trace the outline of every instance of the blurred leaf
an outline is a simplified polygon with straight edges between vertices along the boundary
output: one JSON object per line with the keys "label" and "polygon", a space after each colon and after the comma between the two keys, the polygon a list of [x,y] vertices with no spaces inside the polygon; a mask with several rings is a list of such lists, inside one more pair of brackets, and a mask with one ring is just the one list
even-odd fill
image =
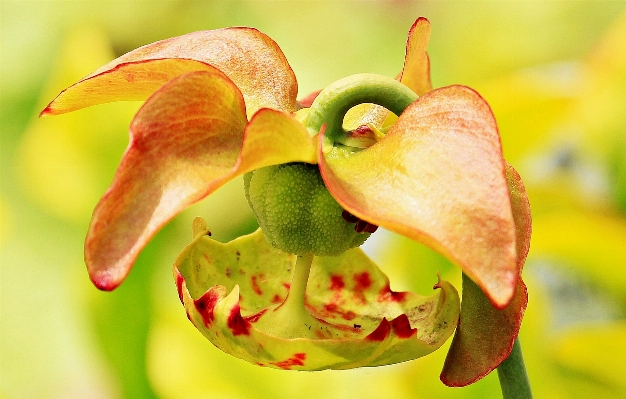
{"label": "blurred leaf", "polygon": [[[569,331],[561,338],[553,348],[554,358],[558,365],[571,373],[602,385],[616,397],[626,397],[626,379],[624,379],[624,364],[626,357],[626,322],[622,321],[614,324],[588,326]],[[598,361],[599,357],[603,360]]]}
{"label": "blurred leaf", "polygon": [[[56,118],[34,119],[25,131],[17,150],[17,168],[22,188],[29,197],[52,215],[71,223],[79,223],[90,213],[98,199],[104,191],[105,183],[113,172],[111,165],[119,157],[127,140],[128,123],[137,105],[127,103],[110,105],[100,110],[90,110]],[[57,62],[45,89],[42,93],[42,102],[66,82],[76,79],[94,66],[107,61],[112,55],[107,40],[99,30],[87,28],[73,31],[63,45]]]}
{"label": "blurred leaf", "polygon": [[152,293],[153,277],[158,269],[155,265],[162,265],[160,258],[162,253],[161,249],[172,229],[166,226],[148,245],[141,254],[135,264],[134,270],[122,285],[112,292],[100,292],[90,305],[92,319],[98,334],[98,339],[106,357],[115,370],[117,378],[120,382],[123,397],[128,399],[139,398],[156,398],[147,375],[147,341],[152,322]]}
{"label": "blurred leaf", "polygon": [[587,277],[596,284],[610,291],[616,297],[626,301],[626,274],[623,269],[626,262],[626,223],[618,218],[594,213],[572,212],[563,211],[534,217],[533,240],[531,251],[534,259],[558,259],[569,267],[575,268],[577,272]]}

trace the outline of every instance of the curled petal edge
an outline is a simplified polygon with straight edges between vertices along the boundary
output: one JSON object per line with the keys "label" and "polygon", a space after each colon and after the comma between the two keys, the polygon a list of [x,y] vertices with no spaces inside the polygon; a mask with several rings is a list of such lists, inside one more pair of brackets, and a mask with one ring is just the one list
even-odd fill
{"label": "curled petal edge", "polygon": [[[453,331],[458,317],[458,296],[453,286],[441,280],[435,285],[436,293],[429,297],[422,297],[412,293],[391,291],[387,277],[358,249],[351,250],[338,257],[320,257],[314,259],[305,299],[307,311],[318,319],[302,336],[286,337],[272,333],[288,292],[296,257],[271,247],[264,238],[261,230],[225,244],[215,242],[207,236],[208,230],[204,222],[198,217],[194,222],[195,239],[178,257],[173,271],[180,298],[192,323],[217,347],[225,352],[254,364],[275,368],[305,370],[339,369],[390,364],[413,359],[431,352],[439,347]],[[288,324],[293,319],[286,315],[280,322]]]}
{"label": "curled petal edge", "polygon": [[[463,278],[463,299],[460,320],[443,368],[440,378],[447,386],[465,386],[473,383],[487,375],[501,364],[510,354],[519,331],[528,300],[527,289],[520,275],[513,300],[506,308],[499,310],[494,308],[484,295],[472,281],[465,276]],[[525,188],[519,175],[512,166],[507,163],[506,169],[512,208],[516,226],[518,267],[521,272],[529,249],[532,225],[530,206]]]}

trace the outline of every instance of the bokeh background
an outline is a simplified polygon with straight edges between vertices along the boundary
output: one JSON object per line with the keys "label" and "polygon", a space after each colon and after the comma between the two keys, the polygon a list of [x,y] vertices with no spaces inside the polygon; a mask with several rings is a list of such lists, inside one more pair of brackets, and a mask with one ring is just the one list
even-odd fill
{"label": "bokeh background", "polygon": [[[499,122],[506,159],[521,173],[529,191],[534,219],[534,237],[524,273],[531,296],[520,337],[536,398],[626,398],[626,73],[626,3],[622,1],[370,1],[366,2],[248,1],[1,1],[0,6],[0,163],[0,300],[0,399],[53,398],[161,398],[165,399],[226,398],[500,398],[496,373],[467,388],[446,388],[438,379],[448,345],[426,358],[398,365],[349,371],[291,372],[260,368],[223,354],[202,337],[186,319],[171,278],[171,265],[177,253],[191,238],[191,221],[196,214],[205,217],[217,238],[225,241],[256,228],[238,180],[170,222],[144,251],[127,281],[113,293],[98,292],[90,283],[82,259],[82,246],[92,209],[109,184],[128,139],[128,124],[141,103],[106,104],[59,117],[37,119],[38,112],[61,90],[118,55],[149,42],[194,31],[237,25],[255,26],[278,42],[299,78],[300,97],[351,73],[370,72],[394,76],[401,70],[407,31],[418,16],[427,16],[433,25],[429,51],[435,88],[460,82],[476,89],[489,101]],[[428,293],[438,270],[460,287],[460,271],[431,250],[382,230],[365,247],[392,279],[392,288]]]}

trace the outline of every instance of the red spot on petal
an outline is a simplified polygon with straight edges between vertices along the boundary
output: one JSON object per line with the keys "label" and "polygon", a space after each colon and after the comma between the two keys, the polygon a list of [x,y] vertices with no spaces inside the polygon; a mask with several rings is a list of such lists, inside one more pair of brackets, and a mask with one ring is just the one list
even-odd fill
{"label": "red spot on petal", "polygon": [[252,323],[256,322],[266,313],[267,309],[268,308],[264,309],[259,312],[249,316],[244,317],[244,320],[249,322]]}
{"label": "red spot on petal", "polygon": [[194,301],[194,304],[197,310],[203,318],[204,322],[207,327],[213,322],[214,318],[214,308],[220,298],[220,296],[218,292],[214,290],[209,290],[200,298]]}
{"label": "red spot on petal", "polygon": [[383,319],[377,328],[364,339],[372,341],[382,341],[386,339],[389,335],[390,331],[390,325],[386,318]]}
{"label": "red spot on petal", "polygon": [[235,336],[242,335],[249,335],[250,323],[241,316],[240,307],[237,303],[232,309],[228,319],[227,324],[230,329]]}
{"label": "red spot on petal", "polygon": [[396,292],[391,290],[388,283],[384,288],[380,290],[377,301],[382,302],[403,302],[408,294],[407,292]]}
{"label": "red spot on petal", "polygon": [[176,275],[176,279],[175,281],[179,298],[182,305],[183,304],[184,306],[184,301],[183,297],[182,286],[184,281],[184,277],[177,270]]}
{"label": "red spot on petal", "polygon": [[257,279],[258,276],[254,275],[251,279],[251,285],[253,290],[257,295],[261,295],[263,294],[262,290],[259,285]]}
{"label": "red spot on petal", "polygon": [[372,285],[372,281],[370,276],[368,272],[362,272],[364,273],[356,274],[354,276],[354,280],[356,283],[355,290],[359,291],[363,291],[367,289]]}
{"label": "red spot on petal", "polygon": [[368,135],[372,134],[373,130],[367,125],[361,125],[354,130],[352,132],[353,135],[358,136]]}
{"label": "red spot on petal", "polygon": [[285,300],[282,298],[277,294],[276,293],[272,299],[272,303],[281,303]]}
{"label": "red spot on petal", "polygon": [[296,366],[303,366],[306,359],[306,353],[295,353],[293,356],[283,361],[277,362],[271,362],[270,364],[274,365],[279,368],[287,370],[291,369],[291,367]]}
{"label": "red spot on petal", "polygon": [[409,320],[406,314],[403,314],[391,321],[391,326],[396,336],[400,338],[409,338],[417,333],[417,329],[412,329]]}
{"label": "red spot on petal", "polygon": [[331,282],[330,289],[333,290],[340,290],[344,288],[345,284],[342,276],[340,275],[331,275]]}
{"label": "red spot on petal", "polygon": [[324,310],[328,313],[332,313],[340,315],[343,319],[347,320],[351,320],[355,318],[357,315],[351,310],[343,312],[340,308],[334,303],[323,304]]}

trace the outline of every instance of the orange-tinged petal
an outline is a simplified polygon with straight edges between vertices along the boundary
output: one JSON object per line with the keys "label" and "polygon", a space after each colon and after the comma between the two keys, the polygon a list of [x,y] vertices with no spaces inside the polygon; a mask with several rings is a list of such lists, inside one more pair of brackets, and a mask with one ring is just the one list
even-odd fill
{"label": "orange-tinged petal", "polygon": [[185,74],[169,82],[151,96],[137,114],[131,125],[131,142],[121,162],[111,186],[95,209],[85,246],[85,258],[92,280],[100,289],[112,290],[125,278],[142,248],[163,225],[184,208],[206,196],[234,177],[254,169],[278,163],[299,161],[304,162],[315,159],[315,143],[304,127],[288,114],[267,109],[258,112],[247,127],[244,102],[238,89],[228,78],[218,71],[198,71]]}
{"label": "orange-tinged petal", "polygon": [[[494,307],[480,290],[471,280],[464,276],[463,283],[462,303],[460,320],[440,378],[447,386],[466,386],[484,377],[497,367],[509,356],[515,340],[517,338],[528,299],[527,289],[520,276],[513,300],[503,309],[499,310]],[[521,270],[530,246],[531,218],[529,202],[523,183],[513,167],[507,164],[507,178],[516,228],[518,268]]]}
{"label": "orange-tinged petal", "polygon": [[319,164],[322,175],[330,192],[345,209],[362,220],[381,226],[427,244],[454,260],[481,288],[495,305],[501,308],[507,305],[513,296],[517,279],[515,228],[505,174],[505,167],[497,127],[489,106],[475,91],[462,86],[450,86],[427,93],[407,108],[387,135],[379,142],[361,152],[348,153],[338,147],[320,146]]}
{"label": "orange-tinged petal", "polygon": [[406,47],[404,66],[401,74],[400,81],[414,91],[417,95],[422,95],[432,90],[432,86],[430,74],[430,63],[428,55],[426,51],[429,43],[431,29],[430,22],[424,17],[418,18],[409,31]]}
{"label": "orange-tinged petal", "polygon": [[462,304],[460,319],[440,377],[443,383],[449,386],[466,386],[475,382],[487,375],[497,367],[508,357],[517,338],[528,299],[527,289],[520,275],[513,300],[503,309],[496,309],[487,298],[476,284],[464,275],[463,282]]}
{"label": "orange-tinged petal", "polygon": [[295,76],[284,55],[276,43],[257,29],[238,27],[196,32],[160,41],[138,48],[110,62],[72,86],[64,90],[40,115],[55,115],[106,102],[125,100],[144,100],[159,87],[176,76],[195,70],[206,70],[211,65],[226,74],[237,86],[243,94],[249,117],[259,109],[265,107],[294,112],[296,105],[297,84]]}

